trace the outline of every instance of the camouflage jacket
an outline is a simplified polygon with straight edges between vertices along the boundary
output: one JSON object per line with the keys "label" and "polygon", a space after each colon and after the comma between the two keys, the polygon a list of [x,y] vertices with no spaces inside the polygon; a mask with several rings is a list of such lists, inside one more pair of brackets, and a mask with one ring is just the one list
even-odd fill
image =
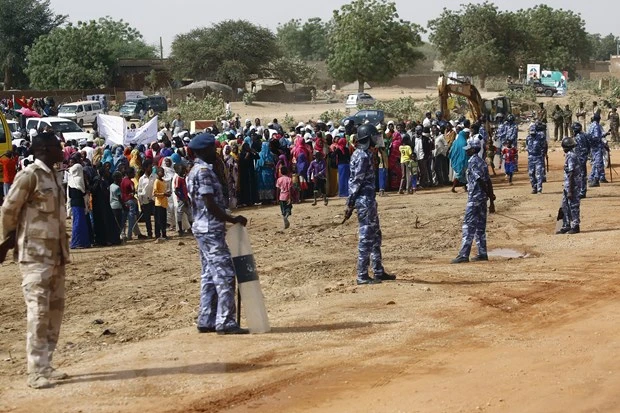
{"label": "camouflage jacket", "polygon": [[66,216],[65,195],[55,170],[50,170],[42,161],[36,161],[17,174],[1,208],[3,233],[5,239],[10,232],[16,231],[16,246],[14,252],[14,259],[19,262],[39,262],[47,264],[69,263],[68,237],[66,230]]}

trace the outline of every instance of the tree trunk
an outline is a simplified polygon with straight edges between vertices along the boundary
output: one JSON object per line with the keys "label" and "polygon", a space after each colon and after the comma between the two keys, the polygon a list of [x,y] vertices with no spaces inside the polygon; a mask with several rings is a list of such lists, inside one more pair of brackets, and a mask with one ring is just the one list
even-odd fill
{"label": "tree trunk", "polygon": [[487,76],[484,74],[483,74],[479,76],[480,80],[480,89],[482,90],[486,88],[486,82]]}
{"label": "tree trunk", "polygon": [[365,80],[364,78],[358,78],[358,93],[362,93],[364,92],[364,88]]}
{"label": "tree trunk", "polygon": [[9,90],[11,85],[11,70],[10,65],[6,65],[4,69],[4,90]]}

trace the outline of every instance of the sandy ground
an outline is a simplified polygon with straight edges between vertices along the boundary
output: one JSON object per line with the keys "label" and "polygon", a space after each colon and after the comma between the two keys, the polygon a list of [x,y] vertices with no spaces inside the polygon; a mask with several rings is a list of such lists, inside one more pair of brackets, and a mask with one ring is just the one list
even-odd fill
{"label": "sandy ground", "polygon": [[509,249],[516,253],[499,252],[488,263],[449,264],[459,249],[465,193],[452,194],[445,188],[379,199],[385,266],[400,278],[374,286],[355,286],[357,227],[355,220],[339,227],[345,201],[333,199],[328,206],[294,205],[291,229],[282,231],[278,207],[254,207],[241,212],[251,220],[249,229],[272,327],[271,334],[229,337],[196,333],[195,326],[199,287],[199,259],[193,238],[173,239],[164,244],[133,241],[122,247],[76,251],[67,270],[67,308],[55,362],[72,377],[52,389],[37,391],[26,388],[24,348],[25,311],[16,264],[0,265],[0,412],[4,412],[204,412],[606,412],[619,411],[620,333],[615,328],[620,320],[617,244],[620,240],[620,224],[616,218],[620,189],[617,182],[590,190],[582,205],[582,233],[574,236],[553,236],[561,194],[562,153],[551,151],[551,171],[542,195],[531,195],[523,154],[514,187],[496,176],[497,214],[488,216],[488,241],[490,250]]}

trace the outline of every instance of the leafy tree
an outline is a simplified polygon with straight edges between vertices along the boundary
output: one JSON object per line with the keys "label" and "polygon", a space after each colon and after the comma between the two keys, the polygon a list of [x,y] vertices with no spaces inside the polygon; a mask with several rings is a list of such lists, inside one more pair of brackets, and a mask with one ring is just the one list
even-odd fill
{"label": "leafy tree", "polygon": [[314,83],[316,79],[317,70],[315,66],[310,65],[306,62],[300,59],[280,58],[271,61],[262,68],[262,73],[268,77],[271,77],[279,79],[285,82],[296,84],[297,83],[308,85]]}
{"label": "leafy tree", "polygon": [[140,33],[121,20],[115,21],[107,17],[96,21],[80,22],[55,29],[48,35],[40,37],[27,52],[28,65],[26,72],[30,79],[31,86],[41,89],[68,88],[91,88],[110,84],[118,58],[152,58],[156,56],[154,47],[145,44]]}
{"label": "leafy tree", "polygon": [[319,17],[309,18],[302,26],[301,19],[293,19],[277,28],[277,37],[278,43],[284,55],[290,57],[298,57],[305,60],[325,60],[328,55],[328,38],[329,24],[322,21]]}
{"label": "leafy tree", "polygon": [[[268,29],[253,24],[244,20],[227,20],[206,28],[198,28],[187,33],[176,36],[172,44],[170,59],[173,75],[178,79],[185,78],[204,79],[215,78],[238,84],[245,80],[249,74],[258,73],[260,66],[270,59],[278,58],[281,54],[277,44],[275,35]],[[227,68],[234,69],[234,73],[227,75]],[[219,67],[226,64],[224,68]]]}
{"label": "leafy tree", "polygon": [[384,0],[355,0],[333,12],[333,26],[329,36],[329,44],[328,71],[335,79],[349,82],[357,80],[359,84],[359,92],[363,91],[365,81],[387,81],[405,71],[419,60],[423,59],[423,54],[416,48],[422,45],[420,34],[423,30],[419,25],[400,19],[397,13],[395,3]]}
{"label": "leafy tree", "polygon": [[512,42],[516,36],[506,30],[512,22],[513,15],[500,12],[494,4],[486,2],[482,4],[472,4],[462,5],[461,11],[455,11],[444,9],[441,15],[436,19],[429,21],[428,26],[431,32],[429,39],[438,49],[445,65],[451,69],[468,75],[479,76],[483,87],[487,77],[499,74],[512,68],[515,62],[508,58],[513,51]]}
{"label": "leafy tree", "polygon": [[618,54],[618,44],[620,44],[620,38],[611,33],[604,37],[599,34],[593,34],[589,35],[589,39],[591,44],[592,50],[591,58],[598,60],[609,60],[610,55],[614,55]]}
{"label": "leafy tree", "polygon": [[31,45],[40,36],[47,34],[54,28],[62,24],[66,21],[67,16],[54,14],[50,7],[50,0],[0,0],[0,64],[4,77],[4,88],[8,89],[25,81],[23,74],[26,47]]}

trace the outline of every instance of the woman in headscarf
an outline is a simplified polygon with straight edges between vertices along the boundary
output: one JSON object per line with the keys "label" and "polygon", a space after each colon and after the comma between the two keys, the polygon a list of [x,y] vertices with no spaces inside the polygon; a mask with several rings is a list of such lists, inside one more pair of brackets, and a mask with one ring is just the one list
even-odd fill
{"label": "woman in headscarf", "polygon": [[86,182],[84,177],[83,168],[80,163],[81,157],[76,154],[70,159],[69,163],[70,167],[68,173],[67,191],[71,209],[72,225],[70,248],[89,248],[91,244],[87,219],[86,214],[86,203],[85,199],[86,191]]}
{"label": "woman in headscarf", "polygon": [[163,179],[166,185],[166,192],[172,194],[169,198],[168,206],[167,211],[167,222],[170,226],[170,230],[175,232],[177,223],[176,210],[177,200],[173,190],[173,181],[175,172],[172,166],[172,161],[169,157],[163,158],[161,167],[162,167],[164,171],[164,175]]}
{"label": "woman in headscarf", "polygon": [[238,191],[239,195],[239,206],[251,206],[258,202],[258,193],[256,183],[256,176],[254,164],[254,160],[259,158],[258,154],[252,150],[249,144],[244,141],[239,157],[239,187]]}
{"label": "woman in headscarf", "polygon": [[389,149],[388,163],[389,179],[389,187],[384,189],[395,189],[400,188],[402,173],[400,163],[400,147],[402,144],[402,134],[398,131],[393,131],[391,137],[391,143]]}
{"label": "woman in headscarf", "polygon": [[142,162],[139,153],[138,149],[135,149],[131,151],[131,156],[129,162],[129,166],[135,169],[136,173],[136,175],[139,175],[139,171],[143,170],[142,169]]}
{"label": "woman in headscarf", "polygon": [[89,181],[89,186],[92,198],[92,209],[94,236],[94,244],[98,246],[118,245],[121,241],[120,237],[114,231],[116,225],[114,216],[110,204],[109,181],[111,177],[109,173],[109,169],[105,169],[105,164],[99,166],[98,171]]}
{"label": "woman in headscarf", "polygon": [[132,154],[132,150],[130,146],[124,148],[123,156],[124,155],[128,162],[130,162]]}
{"label": "woman in headscarf", "polygon": [[298,176],[299,182],[300,195],[301,199],[305,198],[308,189],[307,172],[310,162],[311,157],[310,152],[302,136],[298,135],[295,140],[295,145],[291,152],[296,167],[295,169]]}
{"label": "woman in headscarf", "polygon": [[259,158],[256,162],[257,182],[259,201],[264,202],[271,202],[274,200],[275,180],[275,156],[270,152],[269,142],[264,142],[263,141]]}
{"label": "woman in headscarf", "polygon": [[124,165],[128,165],[128,161],[127,159],[123,154],[123,147],[120,145],[115,148],[113,157],[112,158],[112,172],[119,170],[119,167],[124,164]]}
{"label": "woman in headscarf", "polygon": [[104,151],[103,147],[98,147],[93,151],[92,164],[95,168],[99,165],[103,158]]}
{"label": "woman in headscarf", "polygon": [[327,162],[327,170],[328,180],[327,193],[328,197],[332,197],[338,195],[338,168],[336,160],[335,151],[336,147],[331,133],[327,133],[325,136],[325,141],[324,148],[325,158]]}
{"label": "woman in headscarf", "polygon": [[350,158],[351,156],[347,142],[346,137],[342,137],[337,141],[335,151],[338,168],[338,193],[339,197],[349,197],[349,192],[350,164]]}
{"label": "woman in headscarf", "polygon": [[237,185],[239,177],[238,163],[236,158],[233,154],[232,147],[229,145],[225,145],[223,149],[223,157],[224,163],[226,167],[227,173],[227,179],[229,198],[229,208],[234,210],[237,206]]}
{"label": "woman in headscarf", "polygon": [[469,128],[464,130],[461,130],[452,145],[449,152],[450,163],[454,173],[454,178],[451,191],[456,192],[456,186],[462,186],[467,182],[466,177],[466,172],[468,159],[466,153],[465,147],[467,144],[467,139],[469,132]]}
{"label": "woman in headscarf", "polygon": [[112,166],[114,162],[113,161],[112,151],[109,149],[105,149],[103,152],[103,157],[102,155],[101,163],[102,165],[106,163],[109,163],[111,167]]}

